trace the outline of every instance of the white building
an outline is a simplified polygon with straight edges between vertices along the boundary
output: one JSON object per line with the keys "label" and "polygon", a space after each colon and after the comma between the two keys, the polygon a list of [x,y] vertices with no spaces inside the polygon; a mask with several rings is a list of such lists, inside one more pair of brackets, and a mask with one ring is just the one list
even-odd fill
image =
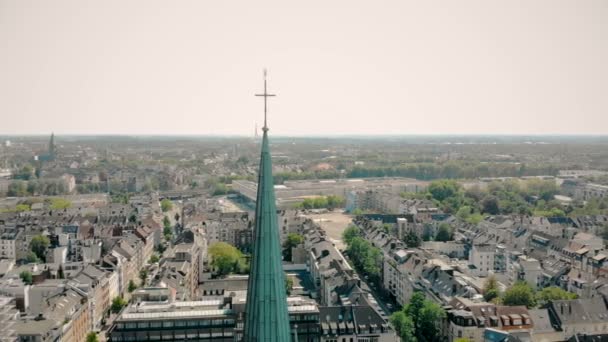
{"label": "white building", "polygon": [[474,276],[479,276],[484,277],[494,270],[496,247],[495,245],[487,244],[481,245],[473,245],[469,255],[469,263],[472,267],[471,270]]}

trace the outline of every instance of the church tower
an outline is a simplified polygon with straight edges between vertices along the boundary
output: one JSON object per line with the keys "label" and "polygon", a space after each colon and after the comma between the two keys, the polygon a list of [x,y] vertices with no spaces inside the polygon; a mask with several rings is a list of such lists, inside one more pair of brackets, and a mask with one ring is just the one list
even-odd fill
{"label": "church tower", "polygon": [[266,71],[264,71],[264,94],[255,95],[264,97],[264,120],[261,155],[259,168],[253,248],[249,275],[244,328],[244,341],[248,342],[261,341],[291,341],[285,284],[285,276],[282,266],[282,257],[276,208],[271,158],[268,139],[267,112],[267,98],[275,95],[267,94],[266,81]]}

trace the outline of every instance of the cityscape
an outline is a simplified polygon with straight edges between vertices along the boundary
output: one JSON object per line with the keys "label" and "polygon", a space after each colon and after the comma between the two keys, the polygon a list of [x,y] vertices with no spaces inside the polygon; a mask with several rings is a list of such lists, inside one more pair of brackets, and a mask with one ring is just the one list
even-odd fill
{"label": "cityscape", "polygon": [[[0,83],[0,209],[0,342],[255,341],[364,342],[608,342],[608,101],[597,89],[607,85],[608,69],[601,56],[608,58],[606,2],[542,2],[515,9],[473,0],[445,7],[404,2],[377,7],[362,3],[288,5],[277,3],[227,5],[204,3],[58,1],[29,3],[0,0],[0,34],[9,44],[0,62],[9,77]],[[399,59],[407,54],[424,68],[443,70],[447,85],[413,90]],[[501,46],[516,58],[562,55],[533,65],[497,66],[491,50]],[[429,55],[398,49],[390,38],[397,33]],[[477,25],[495,33],[496,42],[467,38],[479,33]],[[470,79],[455,85],[451,69],[465,68]],[[242,34],[253,27],[270,36],[272,43]],[[562,96],[561,74],[570,74],[572,92]],[[455,50],[442,61],[430,57],[446,45]],[[206,56],[221,64],[196,68],[196,58]],[[476,65],[452,57],[478,53],[483,50]],[[476,84],[487,76],[490,64],[496,84]],[[313,58],[328,59],[317,65],[328,74],[312,72]],[[440,16],[444,26],[422,32],[413,28],[428,28]],[[447,42],[453,31],[466,32],[456,44]],[[187,68],[198,78],[206,69],[210,76],[194,84]],[[477,102],[458,107],[469,100],[460,91],[478,95]],[[361,52],[357,38],[369,44],[371,52]],[[263,43],[268,52],[249,46],[249,41]],[[498,22],[511,24],[509,31],[497,31]],[[102,58],[92,58],[90,38]],[[546,17],[528,17],[528,11],[542,11]],[[537,50],[547,36],[555,43]],[[537,21],[547,31],[529,31]],[[502,87],[508,83],[518,89],[507,94]],[[561,36],[562,25],[567,25],[571,36]],[[118,39],[126,45],[112,51]],[[480,22],[464,24],[472,16]],[[539,80],[546,73],[556,79]]]}

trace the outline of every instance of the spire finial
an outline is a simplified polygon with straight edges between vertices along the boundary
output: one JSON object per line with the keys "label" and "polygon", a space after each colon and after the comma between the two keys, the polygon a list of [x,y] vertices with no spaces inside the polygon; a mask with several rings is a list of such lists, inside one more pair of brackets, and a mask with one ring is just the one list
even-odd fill
{"label": "spire finial", "polygon": [[263,131],[266,132],[268,131],[267,120],[267,98],[277,96],[274,94],[268,94],[267,89],[267,70],[265,69],[263,70],[264,80],[264,93],[262,94],[256,94],[255,96],[265,97],[264,98],[264,122]]}

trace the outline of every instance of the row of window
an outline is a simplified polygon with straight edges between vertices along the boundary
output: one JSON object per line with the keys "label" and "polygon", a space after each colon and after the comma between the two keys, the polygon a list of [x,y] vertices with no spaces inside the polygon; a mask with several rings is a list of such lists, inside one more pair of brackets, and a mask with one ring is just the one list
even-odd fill
{"label": "row of window", "polygon": [[135,322],[117,323],[117,330],[130,329],[137,329],[160,328],[187,327],[191,327],[224,326],[228,326],[236,324],[234,319],[226,319],[204,320],[189,320],[179,320],[175,321],[171,320],[161,321],[147,321]]}
{"label": "row of window", "polygon": [[231,330],[224,332],[215,332],[211,333],[205,332],[199,332],[177,333],[173,334],[172,332],[164,333],[153,332],[146,334],[128,335],[124,334],[112,334],[111,339],[112,342],[132,341],[180,341],[198,339],[212,339],[214,340],[220,338],[233,338],[234,334]]}

